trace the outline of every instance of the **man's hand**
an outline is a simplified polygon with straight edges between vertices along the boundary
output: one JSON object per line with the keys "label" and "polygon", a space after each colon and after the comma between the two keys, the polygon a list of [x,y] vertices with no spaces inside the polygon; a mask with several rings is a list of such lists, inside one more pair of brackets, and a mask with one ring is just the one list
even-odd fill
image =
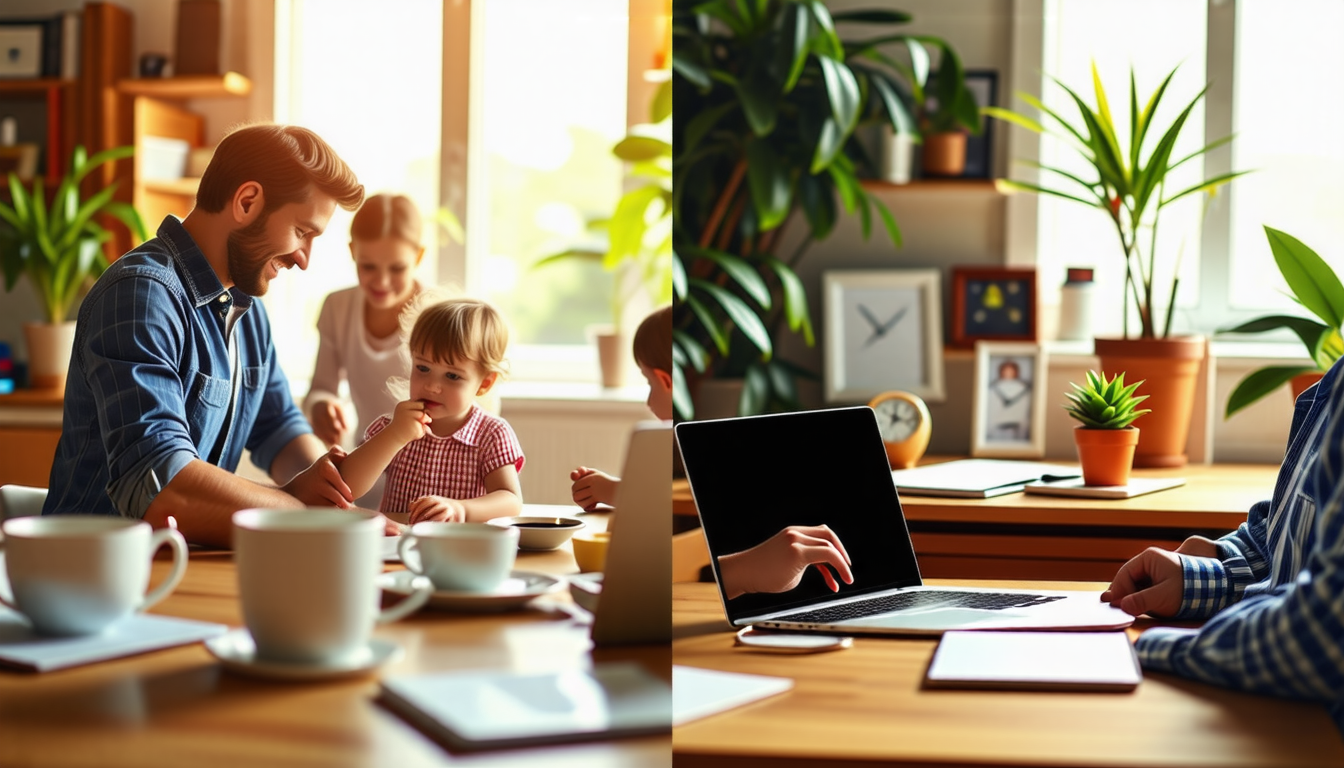
{"label": "man's hand", "polygon": [[408,521],[412,524],[425,521],[466,522],[466,510],[461,501],[440,496],[427,495],[419,498],[410,504]]}
{"label": "man's hand", "polygon": [[1175,551],[1180,554],[1209,558],[1218,558],[1217,545],[1215,541],[1202,536],[1195,535],[1188,538],[1179,545]]}
{"label": "man's hand", "polygon": [[301,472],[281,489],[310,506],[334,506],[340,508],[349,508],[354,498],[337,468],[347,455],[340,447],[333,447],[305,470]]}
{"label": "man's hand", "polygon": [[572,500],[586,511],[593,511],[599,503],[614,504],[617,489],[619,485],[619,479],[595,469],[581,466],[570,472]]}
{"label": "man's hand", "polygon": [[846,584],[854,583],[851,562],[840,539],[827,525],[814,526],[788,526],[760,544],[738,553],[721,556],[719,562],[724,588],[730,599],[746,593],[777,593],[789,591],[798,586],[808,566],[815,566],[832,592],[838,592],[839,585],[828,566],[835,571]]}
{"label": "man's hand", "polygon": [[323,400],[312,405],[309,419],[315,435],[329,447],[334,447],[342,445],[350,428],[350,424],[344,409],[339,402],[332,400]]}
{"label": "man's hand", "polygon": [[424,402],[419,400],[410,400],[400,402],[396,405],[391,423],[384,430],[395,435],[398,441],[405,444],[419,439],[430,433],[429,425],[433,420],[426,411]]}
{"label": "man's hand", "polygon": [[1179,554],[1154,547],[1150,547],[1131,559],[1121,567],[1108,589],[1101,594],[1101,600],[1134,616],[1145,614],[1160,617],[1174,616],[1181,607],[1184,585],[1183,570]]}

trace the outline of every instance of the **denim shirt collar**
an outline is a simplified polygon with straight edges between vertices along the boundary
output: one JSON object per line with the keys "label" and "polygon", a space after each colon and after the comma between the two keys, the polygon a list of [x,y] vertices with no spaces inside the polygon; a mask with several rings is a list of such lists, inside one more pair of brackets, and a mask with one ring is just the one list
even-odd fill
{"label": "denim shirt collar", "polygon": [[200,308],[213,302],[220,301],[226,293],[241,311],[251,308],[253,298],[237,289],[225,289],[211,265],[182,224],[176,217],[170,215],[165,217],[157,231],[157,237],[166,245],[179,266],[185,288],[189,294],[194,307]]}

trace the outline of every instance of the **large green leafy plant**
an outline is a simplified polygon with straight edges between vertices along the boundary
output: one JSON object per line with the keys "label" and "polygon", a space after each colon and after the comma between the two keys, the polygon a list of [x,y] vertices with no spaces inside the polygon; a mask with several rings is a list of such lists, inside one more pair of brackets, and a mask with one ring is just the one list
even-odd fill
{"label": "large green leafy plant", "polygon": [[[617,273],[612,295],[613,322],[619,329],[627,304],[643,289],[653,306],[667,305],[672,299],[672,145],[658,134],[666,135],[672,115],[672,88],[669,80],[659,86],[651,103],[649,123],[635,127],[613,147],[612,154],[629,165],[630,175],[637,183],[622,195],[610,217],[588,221],[588,229],[603,239],[599,247],[575,247],[545,257],[534,264],[535,268],[575,259],[599,262],[608,271]],[[634,270],[634,280],[626,279],[621,270]]]}
{"label": "large green leafy plant", "polygon": [[[1062,188],[1005,179],[998,181],[999,188],[1052,195],[1099,209],[1113,221],[1126,265],[1124,313],[1125,337],[1129,336],[1129,300],[1133,298],[1140,323],[1139,338],[1164,338],[1170,335],[1178,281],[1174,276],[1165,297],[1158,297],[1155,282],[1157,232],[1161,212],[1169,205],[1198,191],[1210,194],[1246,171],[1217,174],[1177,192],[1166,189],[1169,174],[1178,167],[1232,140],[1232,136],[1221,138],[1184,157],[1173,158],[1174,146],[1193,109],[1206,93],[1207,87],[1197,94],[1165,129],[1154,125],[1154,115],[1177,69],[1173,69],[1141,106],[1138,98],[1135,76],[1131,69],[1129,96],[1130,105],[1127,129],[1122,135],[1112,117],[1107,92],[1093,62],[1092,76],[1096,107],[1089,106],[1080,95],[1055,78],[1050,79],[1064,89],[1078,109],[1080,121],[1073,124],[1029,94],[1019,92],[1018,96],[1050,120],[1051,128],[1026,115],[1003,108],[985,107],[981,112],[1039,133],[1051,133],[1071,143],[1088,163],[1094,176],[1084,178],[1067,170],[1033,163],[1043,171],[1065,182]],[[1158,320],[1157,298],[1166,299],[1166,319]]]}
{"label": "large green leafy plant", "polygon": [[126,225],[140,241],[147,237],[140,215],[131,205],[113,200],[116,183],[97,191],[86,199],[81,196],[80,185],[91,172],[105,163],[133,155],[133,147],[121,147],[100,152],[90,157],[81,145],[74,149],[67,171],[49,201],[41,177],[34,179],[31,189],[24,186],[14,174],[9,175],[10,203],[0,202],[0,269],[3,273],[6,291],[12,291],[21,276],[27,276],[43,307],[47,321],[54,324],[64,321],[88,280],[101,274],[108,266],[101,246],[111,235],[95,218],[101,214],[111,215]]}
{"label": "large green leafy plant", "polygon": [[1301,374],[1328,370],[1344,352],[1344,340],[1341,336],[1341,326],[1344,322],[1344,286],[1329,265],[1313,250],[1292,236],[1266,226],[1265,230],[1276,264],[1292,292],[1292,298],[1318,318],[1320,322],[1305,317],[1286,315],[1264,316],[1221,331],[1227,333],[1259,333],[1284,329],[1291,330],[1301,341],[1313,362],[1311,366],[1269,366],[1253,372],[1240,381],[1229,396],[1224,417],[1229,417]]}
{"label": "large green leafy plant", "polygon": [[[819,0],[676,0],[674,7],[674,293],[674,406],[683,418],[694,416],[687,380],[693,377],[744,377],[739,414],[798,408],[797,379],[817,374],[774,354],[784,326],[810,346],[816,343],[805,288],[795,270],[810,244],[831,234],[841,213],[858,215],[865,239],[878,217],[895,247],[901,243],[899,226],[886,206],[863,189],[859,174],[874,164],[853,134],[860,124],[880,121],[898,132],[916,133],[914,116],[904,98],[922,91],[930,76],[931,48],[941,51],[937,80],[944,103],[963,104],[964,73],[951,47],[938,38],[889,32],[911,20],[909,14],[882,8],[831,13]],[[800,245],[791,254],[779,255],[785,227],[803,227]],[[855,40],[842,38],[836,27],[847,23],[886,32]],[[905,50],[900,60],[886,53],[887,49]]]}

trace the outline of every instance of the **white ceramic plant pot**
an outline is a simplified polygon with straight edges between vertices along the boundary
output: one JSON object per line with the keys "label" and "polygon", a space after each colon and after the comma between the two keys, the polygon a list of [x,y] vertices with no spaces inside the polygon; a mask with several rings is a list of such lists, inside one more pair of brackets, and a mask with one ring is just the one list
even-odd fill
{"label": "white ceramic plant pot", "polygon": [[29,382],[32,389],[64,389],[72,351],[76,324],[74,320],[56,324],[44,323],[23,323],[23,329],[27,345]]}

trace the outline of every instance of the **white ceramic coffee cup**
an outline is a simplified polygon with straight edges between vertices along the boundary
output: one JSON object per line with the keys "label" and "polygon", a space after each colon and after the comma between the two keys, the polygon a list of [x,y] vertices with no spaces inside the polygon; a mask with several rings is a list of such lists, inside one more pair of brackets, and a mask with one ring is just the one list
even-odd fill
{"label": "white ceramic coffee cup", "polygon": [[384,523],[380,515],[368,511],[315,508],[298,510],[246,509],[233,514],[233,542],[244,621],[256,645],[258,657],[269,660],[305,664],[338,664],[366,650],[375,624],[397,620],[422,606],[434,590],[427,578],[412,581],[413,593],[389,609],[379,611]]}
{"label": "white ceramic coffee cup", "polygon": [[[398,552],[403,562],[413,572],[427,576],[439,590],[479,593],[491,592],[503,582],[514,566],[520,533],[516,527],[474,523],[439,522],[427,521],[414,524],[403,536],[398,545]],[[413,548],[418,556],[408,556]]]}
{"label": "white ceramic coffee cup", "polygon": [[[0,525],[4,538],[0,542],[12,596],[0,595],[0,602],[22,613],[40,634],[72,636],[98,634],[129,615],[152,606],[171,593],[183,577],[187,564],[187,549],[185,539],[174,529],[153,530],[145,521],[102,515],[54,515],[13,518]],[[173,549],[173,567],[166,579],[147,595],[153,552],[166,543]]]}

